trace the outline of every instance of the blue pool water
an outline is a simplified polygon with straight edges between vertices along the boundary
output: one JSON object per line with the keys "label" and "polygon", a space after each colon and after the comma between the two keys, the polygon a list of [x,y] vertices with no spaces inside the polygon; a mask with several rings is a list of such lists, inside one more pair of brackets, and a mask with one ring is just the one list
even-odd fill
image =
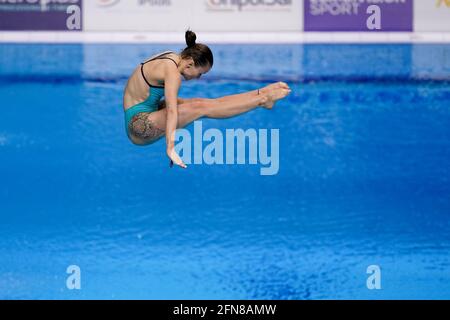
{"label": "blue pool water", "polygon": [[[203,128],[280,129],[280,161],[278,175],[261,176],[258,165],[191,165],[187,170],[169,169],[163,140],[149,147],[136,147],[127,140],[123,128],[122,93],[127,77],[140,61],[158,51],[182,49],[177,45],[46,45],[0,44],[0,299],[429,299],[450,299],[450,45],[214,45],[215,67],[203,80],[182,84],[181,97],[216,97],[252,90],[273,81],[288,81],[294,92],[271,111],[256,110],[239,117],[225,120],[202,120]],[[81,290],[68,290],[66,283],[68,265],[81,267]],[[369,290],[366,285],[368,265],[381,267],[381,290]]]}

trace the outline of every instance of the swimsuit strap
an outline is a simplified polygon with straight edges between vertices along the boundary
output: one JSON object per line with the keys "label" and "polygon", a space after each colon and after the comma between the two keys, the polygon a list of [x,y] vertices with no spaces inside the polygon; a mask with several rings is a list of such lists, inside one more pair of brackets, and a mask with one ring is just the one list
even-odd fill
{"label": "swimsuit strap", "polygon": [[145,76],[144,73],[143,69],[144,63],[141,63],[141,67],[140,71],[141,69],[141,74],[144,80],[147,84],[147,85],[151,87],[152,86],[148,81]]}
{"label": "swimsuit strap", "polygon": [[160,88],[164,88],[164,86],[157,86],[151,85],[145,77],[143,69],[144,64],[145,64],[151,61],[159,59],[167,59],[173,61],[178,68],[178,64],[171,58],[167,57],[162,57],[165,55],[169,53],[175,53],[172,51],[166,51],[156,56],[154,56],[145,61],[141,63],[141,74],[145,82],[151,87]]}
{"label": "swimsuit strap", "polygon": [[159,57],[155,58],[149,61],[160,59],[167,59],[173,61],[178,68],[178,65],[172,58],[166,57],[157,58]]}
{"label": "swimsuit strap", "polygon": [[143,62],[144,64],[157,58],[159,58],[169,53],[175,53],[172,51],[164,51],[164,52],[152,56],[148,59]]}

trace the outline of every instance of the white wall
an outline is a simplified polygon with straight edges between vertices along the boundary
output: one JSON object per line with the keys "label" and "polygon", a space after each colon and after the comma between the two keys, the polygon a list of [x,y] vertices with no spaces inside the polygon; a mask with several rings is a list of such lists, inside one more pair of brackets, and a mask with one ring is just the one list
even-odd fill
{"label": "white wall", "polygon": [[303,0],[265,0],[255,1],[241,0],[242,6],[235,5],[236,1],[226,0],[161,0],[145,1],[131,0],[113,1],[90,0],[83,3],[83,18],[84,30],[89,31],[157,31],[161,32],[182,31],[189,27],[196,31],[301,31],[303,26]]}
{"label": "white wall", "polygon": [[[89,31],[173,31],[180,31],[184,29],[186,24],[191,22],[190,16],[192,15],[190,4],[191,1],[179,0],[155,1],[152,5],[151,2],[142,5],[136,0],[109,1],[91,0],[85,0],[83,4],[83,18],[84,30]],[[100,5],[100,3],[105,3],[108,5]]]}
{"label": "white wall", "polygon": [[191,28],[201,31],[299,31],[303,30],[303,1],[297,0],[286,0],[271,1],[264,0],[267,4],[260,3],[255,5],[249,3],[258,3],[258,1],[253,1],[243,0],[240,2],[248,4],[240,8],[236,5],[230,5],[231,0],[192,0],[194,21]]}

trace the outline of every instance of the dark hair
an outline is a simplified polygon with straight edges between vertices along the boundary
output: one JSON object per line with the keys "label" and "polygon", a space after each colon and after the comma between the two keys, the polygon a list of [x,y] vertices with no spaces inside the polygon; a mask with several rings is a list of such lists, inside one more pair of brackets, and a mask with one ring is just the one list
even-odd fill
{"label": "dark hair", "polygon": [[196,43],[196,35],[192,30],[187,30],[185,34],[185,38],[187,47],[181,52],[181,56],[184,60],[184,58],[192,58],[194,62],[195,66],[202,67],[209,65],[211,68],[213,65],[213,55],[209,47],[205,45],[200,43]]}

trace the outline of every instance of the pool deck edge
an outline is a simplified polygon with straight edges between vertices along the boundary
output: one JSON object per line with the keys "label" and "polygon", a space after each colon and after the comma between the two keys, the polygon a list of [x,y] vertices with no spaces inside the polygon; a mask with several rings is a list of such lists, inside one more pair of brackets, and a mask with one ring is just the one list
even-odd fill
{"label": "pool deck edge", "polygon": [[[378,32],[374,33],[362,32],[251,32],[244,33],[239,32],[199,32],[198,35],[202,42],[212,44],[216,43],[221,44],[290,44],[313,43],[450,43],[450,33],[420,32]],[[119,44],[126,43],[184,43],[184,34],[180,32],[75,32],[32,31],[4,31],[0,33],[0,43],[115,43]]]}

